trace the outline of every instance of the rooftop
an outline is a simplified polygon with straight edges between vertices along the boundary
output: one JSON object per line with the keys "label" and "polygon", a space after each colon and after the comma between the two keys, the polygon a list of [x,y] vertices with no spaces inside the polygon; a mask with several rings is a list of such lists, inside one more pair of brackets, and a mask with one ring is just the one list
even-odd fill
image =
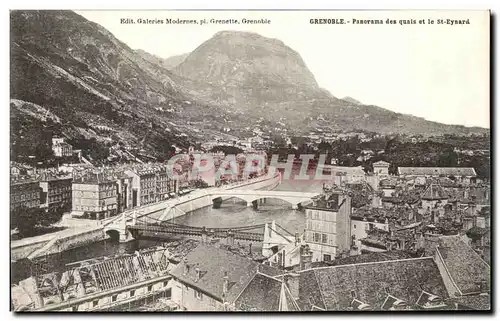
{"label": "rooftop", "polygon": [[422,200],[441,200],[448,199],[448,197],[445,192],[443,188],[441,186],[437,184],[431,183],[428,187],[424,192],[422,196]]}
{"label": "rooftop", "polygon": [[424,290],[442,298],[447,298],[448,294],[437,265],[431,257],[423,257],[390,261],[363,263],[311,269],[300,272],[300,304],[303,310],[310,310],[313,305],[328,310],[349,310],[352,300],[356,299],[370,306],[375,310],[381,310],[388,294],[406,302],[410,305],[415,305]]}
{"label": "rooftop", "polygon": [[434,176],[439,175],[460,177],[463,176],[470,176],[475,177],[477,176],[474,168],[468,167],[398,167],[398,175],[407,175],[430,176]]}
{"label": "rooftop", "polygon": [[255,275],[235,301],[235,305],[238,310],[245,311],[298,311],[299,309],[288,288],[284,282],[259,272],[255,274]]}
{"label": "rooftop", "polygon": [[437,248],[439,255],[442,259],[449,275],[462,294],[469,294],[481,292],[490,292],[490,267],[470,246],[465,243],[459,235],[453,236],[443,236],[439,238],[439,244]]}
{"label": "rooftop", "polygon": [[317,196],[312,199],[312,203],[305,208],[315,208],[325,210],[333,211],[337,211],[342,206],[343,202],[341,196],[344,195],[345,191],[338,189],[325,190],[322,194]]}
{"label": "rooftop", "polygon": [[[223,300],[223,284],[224,276],[227,275],[228,281],[228,289],[226,294],[224,300],[230,302],[234,302],[238,296],[246,287],[257,272],[271,276],[280,274],[279,270],[266,265],[260,264],[254,261],[233,253],[217,248],[201,244],[190,252],[178,266],[170,272],[171,274],[182,282],[188,284],[221,301]],[[201,277],[197,280],[196,269],[199,269]]]}
{"label": "rooftop", "polygon": [[414,253],[408,251],[398,250],[396,251],[376,252],[365,254],[349,256],[344,258],[340,258],[330,261],[312,262],[312,268],[333,266],[348,265],[364,263],[376,262],[398,260],[403,259],[407,259],[416,257]]}

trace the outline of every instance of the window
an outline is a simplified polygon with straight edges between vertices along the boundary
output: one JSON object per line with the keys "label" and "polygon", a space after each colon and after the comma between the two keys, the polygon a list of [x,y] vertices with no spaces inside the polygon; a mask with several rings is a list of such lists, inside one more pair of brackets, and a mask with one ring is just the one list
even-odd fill
{"label": "window", "polygon": [[112,302],[116,302],[117,300],[117,295],[113,295],[112,298]]}
{"label": "window", "polygon": [[93,303],[93,307],[99,306],[98,305],[99,301],[98,300],[94,300]]}
{"label": "window", "polygon": [[356,229],[356,225],[354,223],[354,229]]}
{"label": "window", "polygon": [[327,234],[322,234],[322,243],[326,243],[324,244],[328,243],[328,239]]}
{"label": "window", "polygon": [[203,300],[203,296],[202,292],[195,290],[195,298],[199,300]]}
{"label": "window", "polygon": [[320,235],[322,234],[318,233],[314,233],[313,236],[314,237],[313,241],[317,243],[321,242],[320,241],[320,237],[321,239]]}
{"label": "window", "polygon": [[163,284],[164,287],[166,287],[168,283],[168,281],[164,281]]}
{"label": "window", "polygon": [[130,293],[130,297],[134,297],[135,295],[135,290],[131,290]]}
{"label": "window", "polygon": [[151,292],[153,287],[154,286],[150,285],[147,287],[147,291],[150,292]]}
{"label": "window", "polygon": [[331,261],[331,255],[327,254],[324,254],[323,257],[323,261]]}

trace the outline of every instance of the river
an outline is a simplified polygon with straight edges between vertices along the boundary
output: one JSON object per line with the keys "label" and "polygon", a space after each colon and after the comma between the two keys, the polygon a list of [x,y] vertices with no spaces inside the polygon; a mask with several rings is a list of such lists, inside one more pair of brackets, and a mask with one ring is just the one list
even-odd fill
{"label": "river", "polygon": [[[305,218],[303,211],[292,210],[291,205],[280,200],[269,199],[256,210],[251,207],[247,207],[243,201],[236,199],[231,199],[223,202],[221,208],[215,209],[210,206],[190,212],[184,216],[175,219],[175,223],[192,226],[221,227],[233,227],[255,225],[273,221],[291,233],[302,232],[304,228]],[[96,257],[111,256],[121,253],[132,253],[138,249],[150,247],[161,243],[154,241],[136,240],[125,243],[119,243],[109,240],[105,240],[87,246],[74,249],[46,257],[44,261],[36,266],[26,260],[19,261],[12,265],[11,274],[11,282],[15,283],[33,274],[65,270],[65,265],[69,263],[88,259]],[[320,192],[322,188],[323,181],[307,181],[285,180],[274,190],[285,191]]]}

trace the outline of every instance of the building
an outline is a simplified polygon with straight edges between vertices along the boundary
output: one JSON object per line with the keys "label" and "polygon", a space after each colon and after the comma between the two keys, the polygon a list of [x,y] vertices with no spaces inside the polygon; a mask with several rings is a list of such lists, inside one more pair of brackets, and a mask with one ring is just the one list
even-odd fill
{"label": "building", "polygon": [[429,178],[433,177],[435,178],[442,177],[453,177],[458,180],[466,184],[475,182],[477,176],[476,172],[474,168],[466,167],[398,167],[398,176],[407,178],[424,177]]}
{"label": "building", "polygon": [[373,170],[376,175],[383,176],[387,176],[389,175],[389,171],[390,163],[383,161],[380,161],[373,163]]}
{"label": "building", "polygon": [[331,190],[315,198],[314,197],[311,205],[305,207],[306,215],[305,240],[311,249],[313,256],[313,261],[328,261],[334,259],[337,254],[345,250],[349,250],[351,246],[351,198],[344,190]]}
{"label": "building", "polygon": [[424,192],[421,198],[422,202],[422,208],[426,210],[430,210],[438,207],[439,206],[441,207],[447,204],[448,196],[440,185],[431,183]]}
{"label": "building", "polygon": [[388,178],[381,180],[379,183],[379,191],[380,189],[383,193],[383,196],[386,197],[391,197],[396,190],[396,187],[398,183],[396,179],[394,178]]}
{"label": "building", "polygon": [[333,183],[339,186],[343,183],[353,182],[366,179],[366,174],[361,166],[354,167],[338,166],[327,165],[323,165],[323,172],[332,176],[333,180]]}
{"label": "building", "polygon": [[128,169],[124,171],[125,175],[131,178],[131,207],[135,207],[162,201],[174,196],[178,187],[178,181],[169,176],[171,173],[168,167],[160,166],[150,166],[146,165],[139,168]]}
{"label": "building", "polygon": [[169,282],[172,277],[166,272],[170,265],[168,258],[168,252],[164,247],[139,251],[132,255],[126,255],[110,258],[99,258],[67,264],[67,271],[52,271],[48,274],[36,275],[21,281],[11,289],[13,310],[18,311],[48,312],[65,311],[73,312],[80,311],[119,311],[122,307],[128,308],[138,303],[142,304],[149,299],[162,297],[169,298],[171,291]]}
{"label": "building", "polygon": [[457,297],[473,295],[477,295],[490,292],[490,266],[457,234],[452,236],[440,236],[437,243],[432,250],[434,253],[434,258],[442,274],[445,284],[450,296]]}
{"label": "building", "polygon": [[40,196],[41,190],[39,181],[34,179],[23,179],[21,180],[11,181],[10,188],[10,207],[11,211],[15,209],[20,207],[33,208],[38,208],[40,205]]}
{"label": "building", "polygon": [[132,178],[122,173],[116,180],[117,188],[117,196],[118,214],[132,207]]}
{"label": "building", "polygon": [[157,187],[156,178],[156,171],[151,168],[146,169],[142,169],[126,170],[125,174],[132,177],[132,207],[140,206],[156,202],[156,191]]}
{"label": "building", "polygon": [[57,177],[59,176],[46,175],[42,175],[40,182],[41,193],[40,202],[40,206],[48,209],[60,207],[69,210],[72,208],[72,178],[67,176]]}
{"label": "building", "polygon": [[67,157],[72,156],[73,152],[73,149],[71,145],[65,142],[64,138],[54,137],[52,139],[52,149],[56,157]]}
{"label": "building", "polygon": [[10,162],[10,174],[12,178],[16,178],[16,179],[21,176],[32,176],[36,174],[36,169],[28,165],[14,162]]}
{"label": "building", "polygon": [[83,218],[101,220],[116,215],[118,212],[118,186],[115,179],[96,174],[90,174],[73,180],[72,189],[72,215]]}
{"label": "building", "polygon": [[361,251],[361,240],[365,239],[369,236],[369,232],[375,229],[383,230],[384,231],[389,232],[389,226],[388,219],[382,218],[371,217],[361,216],[356,216],[355,214],[351,216],[351,226],[352,244]]}
{"label": "building", "polygon": [[258,263],[252,260],[222,249],[201,244],[189,253],[180,264],[170,272],[173,278],[172,283],[172,300],[183,309],[189,311],[297,311],[298,307],[290,289],[279,275],[282,274],[278,269]]}
{"label": "building", "polygon": [[[170,198],[170,193],[173,193],[175,190],[175,180],[170,179],[169,175],[166,168],[164,169],[158,169],[156,173],[156,201],[162,201],[167,199]],[[172,185],[173,182],[173,187]]]}
{"label": "building", "polygon": [[439,270],[432,257],[419,258],[401,259],[389,261],[370,262],[308,269],[299,272],[299,292],[300,296],[298,301],[301,311],[353,311],[416,310],[454,309],[445,303],[449,296]]}

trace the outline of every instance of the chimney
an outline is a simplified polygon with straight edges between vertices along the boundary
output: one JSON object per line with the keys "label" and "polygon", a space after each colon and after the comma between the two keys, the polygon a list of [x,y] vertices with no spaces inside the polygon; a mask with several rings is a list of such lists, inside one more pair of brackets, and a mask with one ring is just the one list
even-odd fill
{"label": "chimney", "polygon": [[224,272],[223,281],[223,298],[225,298],[228,292],[229,288],[229,279],[227,271]]}
{"label": "chimney", "polygon": [[201,276],[201,272],[199,268],[198,267],[194,270],[196,271],[195,282],[198,282],[199,281]]}
{"label": "chimney", "polygon": [[286,284],[289,289],[292,296],[295,300],[299,299],[299,282],[300,274],[298,273],[289,273],[284,276],[285,285]]}
{"label": "chimney", "polygon": [[183,275],[187,275],[189,272],[189,265],[187,259],[188,258],[184,258],[184,268]]}
{"label": "chimney", "polygon": [[300,269],[302,270],[306,270],[311,268],[312,258],[312,254],[309,250],[309,248],[307,245],[302,248],[301,247],[300,262]]}

